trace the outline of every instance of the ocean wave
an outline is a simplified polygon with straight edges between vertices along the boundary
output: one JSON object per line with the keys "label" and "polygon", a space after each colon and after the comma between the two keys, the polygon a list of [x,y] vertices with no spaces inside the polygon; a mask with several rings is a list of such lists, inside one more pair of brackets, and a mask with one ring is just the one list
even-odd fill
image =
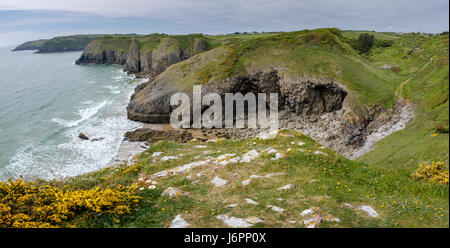
{"label": "ocean wave", "polygon": [[94,104],[93,105],[86,108],[83,108],[78,111],[78,115],[82,116],[81,117],[80,119],[76,120],[66,120],[58,118],[52,118],[51,121],[59,124],[64,127],[68,128],[70,127],[74,127],[78,125],[82,122],[90,118],[96,114],[97,114],[99,110],[103,108],[105,106],[111,103],[111,101],[102,101],[102,102]]}
{"label": "ocean wave", "polygon": [[[80,119],[70,120],[56,117],[50,120],[64,127],[53,133],[51,138],[42,139],[37,143],[28,143],[17,150],[13,156],[0,171],[0,180],[11,178],[18,179],[21,175],[25,179],[34,179],[39,178],[47,180],[77,175],[97,170],[105,167],[116,157],[123,141],[123,134],[127,131],[142,126],[142,124],[128,120],[126,116],[126,105],[137,84],[145,79],[136,79],[129,84],[124,81],[122,86],[115,87],[113,83],[108,89],[124,95],[99,102],[94,100],[81,101],[77,113]],[[91,140],[82,140],[78,137],[79,133],[85,133]],[[96,141],[91,141],[94,138],[103,138]]]}

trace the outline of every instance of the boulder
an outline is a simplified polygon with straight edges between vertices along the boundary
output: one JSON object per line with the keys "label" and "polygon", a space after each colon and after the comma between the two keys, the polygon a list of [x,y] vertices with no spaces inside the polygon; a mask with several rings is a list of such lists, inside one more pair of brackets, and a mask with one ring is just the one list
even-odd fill
{"label": "boulder", "polygon": [[89,140],[89,137],[83,133],[80,133],[78,137],[83,140]]}

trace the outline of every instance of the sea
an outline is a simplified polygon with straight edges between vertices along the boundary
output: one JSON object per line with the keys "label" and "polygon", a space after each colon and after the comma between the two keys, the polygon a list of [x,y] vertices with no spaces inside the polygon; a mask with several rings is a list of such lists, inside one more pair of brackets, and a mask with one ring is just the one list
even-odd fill
{"label": "sea", "polygon": [[[36,54],[32,51],[10,51],[14,47],[0,47],[0,181],[22,178],[26,180],[44,179],[49,180],[79,175],[100,169],[113,163],[123,142],[123,136],[126,131],[140,127],[141,123],[128,120],[126,116],[126,107],[135,87],[146,79],[137,79],[123,72],[123,67],[116,65],[75,65],[75,61],[82,52],[70,52],[43,54]],[[87,135],[91,140],[83,140],[78,137],[80,133]]]}

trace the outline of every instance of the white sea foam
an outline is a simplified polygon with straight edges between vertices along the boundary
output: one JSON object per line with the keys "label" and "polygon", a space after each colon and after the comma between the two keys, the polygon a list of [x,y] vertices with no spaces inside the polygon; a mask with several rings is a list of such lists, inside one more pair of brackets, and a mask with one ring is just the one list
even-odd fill
{"label": "white sea foam", "polygon": [[[13,178],[17,178],[21,175],[26,179],[31,179],[40,178],[48,180],[70,176],[75,176],[80,174],[97,170],[107,166],[118,153],[121,144],[123,140],[123,134],[127,131],[142,126],[142,124],[128,120],[126,116],[126,106],[135,86],[142,80],[135,80],[133,84],[127,84],[121,92],[118,87],[111,85],[112,90],[116,90],[124,94],[116,95],[113,93],[103,101],[89,100],[81,101],[77,113],[81,118],[74,120],[67,120],[57,117],[50,120],[59,124],[65,128],[58,130],[54,133],[64,141],[52,142],[46,144],[34,143],[20,148],[10,160],[8,165],[0,170],[0,179]],[[79,133],[84,133],[92,139],[90,140],[82,140],[78,137]],[[96,141],[92,141],[93,138],[101,138]]]}
{"label": "white sea foam", "polygon": [[81,118],[76,120],[64,120],[59,118],[55,118],[51,119],[51,121],[59,124],[64,127],[73,127],[78,126],[81,122],[85,121],[93,116],[98,113],[100,109],[101,109],[105,106],[111,104],[111,101],[101,101],[103,102],[92,104],[91,106],[84,108],[79,109],[78,114]]}

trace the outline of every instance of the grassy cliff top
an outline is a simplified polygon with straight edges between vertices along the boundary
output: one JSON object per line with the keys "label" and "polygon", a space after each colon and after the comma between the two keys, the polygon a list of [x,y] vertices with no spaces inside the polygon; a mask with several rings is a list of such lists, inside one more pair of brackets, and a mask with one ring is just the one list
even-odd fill
{"label": "grassy cliff top", "polygon": [[[85,35],[81,35],[61,36],[55,37],[51,39],[31,41],[23,43],[13,50],[37,50],[41,53],[53,52],[76,51],[82,50],[92,41],[100,38],[106,36],[102,34],[87,34]],[[116,36],[137,36],[132,34],[130,35],[113,35]]]}
{"label": "grassy cliff top", "polygon": [[131,36],[105,36],[93,41],[86,47],[85,52],[95,54],[101,53],[104,51],[113,51],[121,53],[125,53],[129,51],[132,40],[136,40],[141,54],[147,54],[158,49],[168,50],[164,52],[176,51],[178,49],[183,49],[185,50],[194,48],[195,42],[204,41],[208,50],[221,44],[220,43],[201,34],[177,35],[158,34],[156,33],[148,35],[135,37]]}
{"label": "grassy cliff top", "polygon": [[380,65],[389,64],[395,72],[390,72],[402,82],[396,87],[396,95],[416,104],[415,118],[406,128],[391,135],[378,142],[373,150],[360,159],[363,161],[393,168],[409,170],[417,163],[421,161],[442,161],[448,164],[449,156],[449,58],[449,35],[439,35],[432,37],[425,37],[421,35],[408,35],[397,40],[391,47],[372,51],[368,58],[372,62]]}
{"label": "grassy cliff top", "polygon": [[[317,227],[448,227],[448,184],[431,183],[424,180],[417,180],[411,175],[418,167],[418,163],[409,171],[351,161],[320,145],[307,136],[293,130],[284,130],[274,139],[220,140],[204,143],[193,141],[183,144],[164,141],[157,143],[130,162],[66,180],[52,182],[52,186],[62,187],[66,190],[102,188],[113,188],[119,185],[127,187],[133,185],[141,199],[139,205],[128,215],[121,217],[119,221],[108,215],[95,215],[90,217],[70,219],[68,223],[82,227],[168,227],[176,215],[179,215],[194,227],[229,227],[217,218],[223,214],[239,218],[257,217],[265,222],[253,225],[253,227],[306,227],[305,221],[313,215],[300,215],[305,210],[311,208],[324,219]],[[168,197],[160,194],[169,187],[175,187],[184,192],[188,192],[189,196]],[[257,151],[258,155],[247,164],[231,158],[242,157],[250,151]],[[362,206],[370,206],[379,215],[374,218],[358,208]],[[185,171],[181,166],[200,161],[210,161]],[[223,186],[215,186],[212,181],[216,176],[228,182]],[[171,170],[166,176],[153,177],[154,173]],[[281,208],[283,212],[276,212],[277,208],[268,208],[269,205]],[[339,222],[333,221],[333,217],[339,218]],[[236,204],[233,208],[230,204]]]}
{"label": "grassy cliff top", "polygon": [[281,74],[290,78],[309,76],[337,82],[343,84],[350,92],[351,103],[357,108],[361,106],[362,112],[366,106],[379,105],[389,108],[393,106],[395,98],[394,92],[396,80],[392,80],[394,76],[357,54],[350,45],[346,43],[340,31],[336,29],[319,29],[285,33],[258,35],[249,35],[245,38],[228,39],[224,45],[169,67],[160,77],[167,79],[172,83],[183,89],[189,89],[195,84],[204,84],[232,76],[245,75],[250,71],[259,70],[277,70]]}

